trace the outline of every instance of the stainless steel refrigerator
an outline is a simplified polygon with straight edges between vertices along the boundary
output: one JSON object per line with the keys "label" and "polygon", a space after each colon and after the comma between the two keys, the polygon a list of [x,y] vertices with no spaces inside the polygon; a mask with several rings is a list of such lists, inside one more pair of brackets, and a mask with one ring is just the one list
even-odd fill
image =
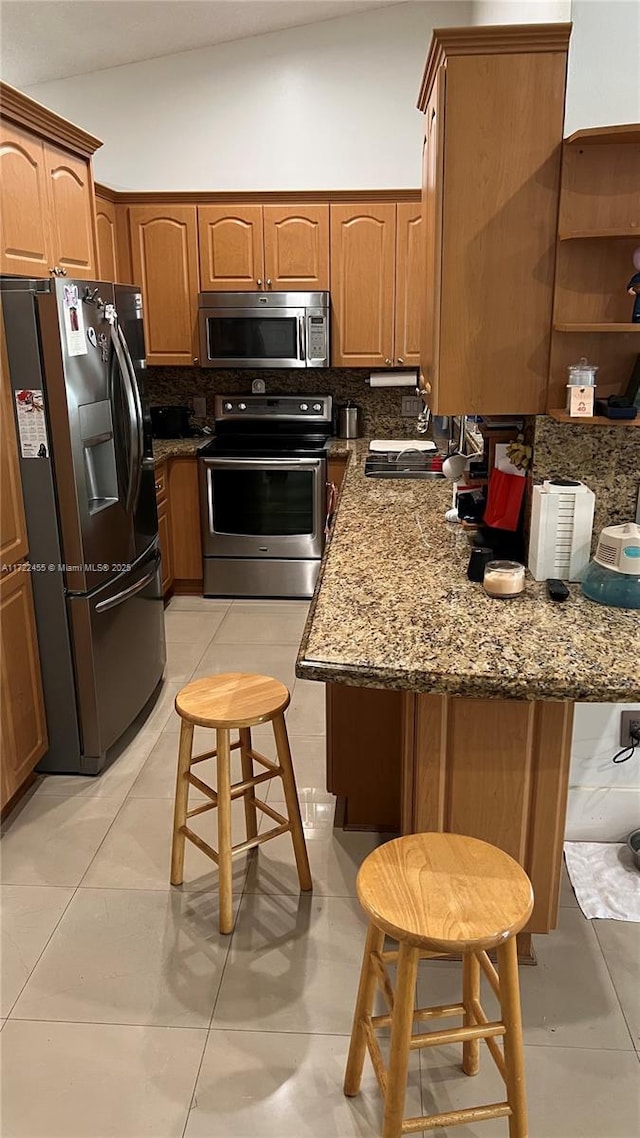
{"label": "stainless steel refrigerator", "polygon": [[151,432],[144,397],[144,346],[142,296],[138,287],[101,282],[3,278],[0,284],[17,430],[50,749],[37,768],[46,771],[97,774],[111,757],[109,751],[147,703],[160,683],[166,658]]}

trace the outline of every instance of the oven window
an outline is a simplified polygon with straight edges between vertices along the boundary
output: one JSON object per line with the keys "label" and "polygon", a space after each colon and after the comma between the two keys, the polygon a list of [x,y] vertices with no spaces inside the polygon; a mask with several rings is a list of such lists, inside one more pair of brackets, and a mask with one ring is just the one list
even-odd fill
{"label": "oven window", "polygon": [[214,531],[220,533],[253,536],[292,536],[314,534],[314,471],[257,470],[212,470],[210,474],[213,482],[213,515]]}
{"label": "oven window", "polygon": [[209,359],[298,359],[297,341],[298,331],[296,317],[229,317],[216,316],[207,318],[209,354]]}

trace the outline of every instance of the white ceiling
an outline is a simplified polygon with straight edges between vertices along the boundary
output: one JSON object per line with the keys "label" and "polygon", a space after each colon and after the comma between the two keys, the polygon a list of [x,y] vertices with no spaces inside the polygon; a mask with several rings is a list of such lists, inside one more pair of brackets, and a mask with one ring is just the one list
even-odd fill
{"label": "white ceiling", "polygon": [[400,3],[405,0],[0,0],[1,59],[3,80],[19,88],[165,55],[321,21]]}

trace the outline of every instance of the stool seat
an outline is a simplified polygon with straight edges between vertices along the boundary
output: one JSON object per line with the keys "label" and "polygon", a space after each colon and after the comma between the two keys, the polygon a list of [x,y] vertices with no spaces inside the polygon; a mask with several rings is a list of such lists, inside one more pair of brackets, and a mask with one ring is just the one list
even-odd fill
{"label": "stool seat", "polygon": [[197,725],[217,729],[249,728],[269,721],[282,713],[289,705],[290,695],[286,686],[276,679],[262,675],[243,673],[227,673],[196,679],[182,688],[176,697],[175,708],[182,719]]}
{"label": "stool seat", "polygon": [[457,953],[497,946],[520,931],[528,921],[533,907],[533,891],[527,875],[518,863],[507,854],[483,841],[462,835],[442,833],[422,833],[403,837],[385,843],[370,854],[362,865],[357,878],[357,893],[362,906],[376,926],[395,939],[425,950]]}

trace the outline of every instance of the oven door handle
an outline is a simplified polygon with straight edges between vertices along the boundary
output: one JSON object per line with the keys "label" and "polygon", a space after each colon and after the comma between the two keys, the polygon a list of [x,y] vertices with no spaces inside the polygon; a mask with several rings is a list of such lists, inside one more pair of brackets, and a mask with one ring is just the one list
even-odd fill
{"label": "oven door handle", "polygon": [[230,469],[256,469],[273,467],[284,470],[303,468],[318,469],[324,460],[320,458],[300,458],[296,457],[284,458],[271,457],[253,458],[239,458],[207,457],[202,459],[207,469],[223,468]]}

